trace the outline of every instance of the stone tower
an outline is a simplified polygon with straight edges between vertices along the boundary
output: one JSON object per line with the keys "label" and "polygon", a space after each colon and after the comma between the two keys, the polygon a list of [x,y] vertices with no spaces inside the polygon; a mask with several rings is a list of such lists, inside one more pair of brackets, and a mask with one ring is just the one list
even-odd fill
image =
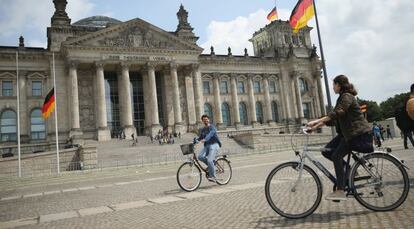
{"label": "stone tower", "polygon": [[307,26],[301,29],[298,33],[294,33],[288,22],[289,21],[276,20],[266,26],[253,34],[253,37],[249,40],[253,43],[254,53],[255,56],[271,57],[280,58],[287,57],[293,54],[297,56],[305,56],[309,55],[312,48],[310,34],[312,28]]}
{"label": "stone tower", "polygon": [[183,39],[195,44],[199,38],[198,36],[197,38],[193,32],[193,29],[189,23],[188,22],[188,12],[185,10],[183,5],[181,3],[179,11],[177,12],[177,16],[179,23],[175,32],[178,37],[183,38]]}

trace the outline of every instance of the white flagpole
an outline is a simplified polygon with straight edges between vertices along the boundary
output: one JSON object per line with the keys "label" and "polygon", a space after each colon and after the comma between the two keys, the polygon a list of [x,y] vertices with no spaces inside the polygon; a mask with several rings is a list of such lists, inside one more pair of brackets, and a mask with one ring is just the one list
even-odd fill
{"label": "white flagpole", "polygon": [[18,176],[21,177],[21,154],[20,137],[20,93],[19,86],[20,88],[19,77],[19,72],[18,55],[18,51],[16,51],[16,67],[17,91],[17,135],[18,153]]}
{"label": "white flagpole", "polygon": [[58,111],[57,106],[58,108],[56,92],[57,90],[56,85],[55,66],[55,60],[54,51],[52,54],[53,61],[52,59],[53,65],[53,78],[54,90],[55,108],[55,113],[54,111],[55,117],[55,131],[56,145],[57,163],[57,173],[60,174],[60,166],[59,153],[58,134],[58,122],[57,113]]}

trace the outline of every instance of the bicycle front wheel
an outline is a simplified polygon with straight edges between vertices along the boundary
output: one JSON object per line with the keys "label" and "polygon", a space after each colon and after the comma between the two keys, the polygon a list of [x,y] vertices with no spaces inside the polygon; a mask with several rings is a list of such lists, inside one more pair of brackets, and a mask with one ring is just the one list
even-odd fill
{"label": "bicycle front wheel", "polygon": [[232,176],[232,168],[229,161],[227,159],[223,158],[219,158],[216,162],[215,164],[216,174],[216,178],[217,182],[219,185],[223,185],[227,184],[230,180]]}
{"label": "bicycle front wheel", "polygon": [[280,215],[287,218],[296,219],[305,217],[313,213],[320,204],[322,195],[322,185],[320,180],[316,173],[308,166],[304,165],[303,170],[300,169],[300,164],[297,162],[287,162],[278,166],[271,171],[266,180],[265,187],[265,192],[267,201],[273,210],[277,212]]}
{"label": "bicycle front wheel", "polygon": [[391,156],[383,153],[373,153],[365,156],[359,161],[355,163],[351,171],[350,187],[352,188],[355,197],[358,202],[365,207],[374,211],[387,211],[392,210],[400,206],[404,202],[408,195],[410,185],[408,175],[403,165],[397,160]]}
{"label": "bicycle front wheel", "polygon": [[190,192],[196,190],[200,185],[202,176],[200,168],[193,163],[191,162],[184,162],[179,168],[176,175],[177,179],[177,184],[178,182],[179,187],[185,191]]}

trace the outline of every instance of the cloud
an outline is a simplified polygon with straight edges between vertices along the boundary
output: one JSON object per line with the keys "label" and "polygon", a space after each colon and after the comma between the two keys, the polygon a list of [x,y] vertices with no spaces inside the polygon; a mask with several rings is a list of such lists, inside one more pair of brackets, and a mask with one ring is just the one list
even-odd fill
{"label": "cloud", "polygon": [[[214,46],[216,54],[227,54],[228,47],[231,47],[233,54],[239,55],[244,53],[244,48],[247,48],[250,55],[253,55],[253,48],[251,42],[248,41],[252,36],[254,32],[265,26],[268,22],[266,18],[268,12],[262,9],[261,9],[245,17],[240,16],[231,21],[211,21],[207,29],[207,41],[200,46],[204,48],[206,54],[210,52],[210,46]],[[288,16],[284,16],[289,13],[285,10],[279,11],[280,16],[285,19]]]}
{"label": "cloud", "polygon": [[[398,93],[407,92],[409,87],[414,81],[414,56],[414,44],[412,40],[414,36],[414,13],[414,1],[408,0],[380,1],[374,0],[345,0],[341,1],[318,1],[317,8],[329,80],[340,74],[346,74],[358,90],[361,98],[380,102]],[[209,53],[212,44],[217,54],[227,54],[227,47],[232,47],[233,54],[241,54],[246,46],[252,56],[252,44],[248,41],[254,32],[266,25],[266,12],[261,9],[245,17],[240,16],[230,21],[212,21],[207,28],[207,41],[201,46],[205,49],[205,53]],[[315,21],[313,18],[308,25],[314,27],[311,33],[313,43],[319,46],[317,38]],[[286,20],[289,16],[291,9],[278,9],[281,18]]]}
{"label": "cloud", "polygon": [[[11,45],[18,45],[18,36],[23,35],[26,39],[28,44],[34,43],[35,44],[46,44],[47,37],[46,36],[46,28],[50,25],[50,21],[55,9],[52,1],[41,0],[39,1],[15,0],[2,0],[2,5],[0,9],[0,31],[3,31],[0,35],[0,40],[7,40],[11,41]],[[66,11],[73,22],[87,16],[90,16],[94,7],[90,0],[72,0],[68,2]],[[46,42],[39,42],[40,39],[44,39]]]}

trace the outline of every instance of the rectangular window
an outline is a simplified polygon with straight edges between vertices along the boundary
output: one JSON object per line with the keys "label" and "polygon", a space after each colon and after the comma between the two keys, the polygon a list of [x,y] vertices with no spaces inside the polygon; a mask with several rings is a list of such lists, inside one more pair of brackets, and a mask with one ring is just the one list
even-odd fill
{"label": "rectangular window", "polygon": [[42,82],[40,81],[33,81],[32,84],[32,96],[42,96]]}
{"label": "rectangular window", "polygon": [[303,103],[302,106],[303,104],[303,108],[304,118],[309,119],[310,119],[310,104],[308,103]]}
{"label": "rectangular window", "polygon": [[210,85],[209,81],[203,81],[203,94],[208,94],[212,93],[210,91]]}
{"label": "rectangular window", "polygon": [[238,82],[238,93],[243,94],[245,93],[245,89],[244,82]]}
{"label": "rectangular window", "polygon": [[255,81],[254,84],[254,93],[260,93],[261,91],[261,87],[259,86],[261,86],[259,81]]}
{"label": "rectangular window", "polygon": [[228,85],[227,81],[221,81],[220,84],[220,93],[223,94],[228,94]]}
{"label": "rectangular window", "polygon": [[11,81],[2,81],[2,96],[13,96],[13,82]]}
{"label": "rectangular window", "polygon": [[276,83],[275,81],[269,81],[269,92],[272,93],[276,93],[277,92]]}

